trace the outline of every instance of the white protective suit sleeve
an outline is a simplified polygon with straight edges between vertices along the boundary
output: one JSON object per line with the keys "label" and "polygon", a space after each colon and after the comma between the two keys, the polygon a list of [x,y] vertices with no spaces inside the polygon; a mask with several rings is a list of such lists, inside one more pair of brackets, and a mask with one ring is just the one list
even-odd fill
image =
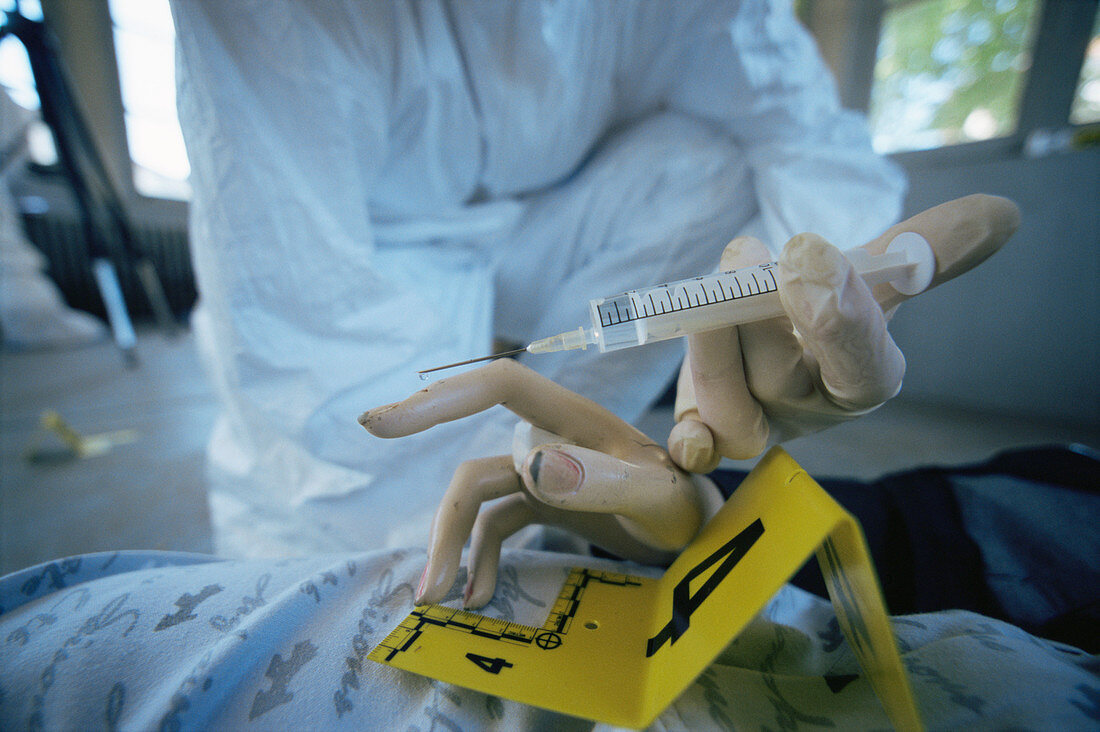
{"label": "white protective suit sleeve", "polygon": [[[734,6],[700,3],[672,33],[685,40],[678,62],[667,58],[668,50],[654,52],[654,69],[673,68],[667,99],[669,107],[720,125],[746,153],[760,219],[737,234],[757,236],[776,254],[791,236],[804,232],[814,232],[844,250],[873,239],[900,217],[906,182],[900,167],[873,152],[865,117],[841,107],[835,82],[821,58],[812,37],[795,19],[790,3],[748,0]],[[636,34],[643,38],[665,23],[657,7],[645,6],[648,17],[638,19]]]}
{"label": "white protective suit sleeve", "polygon": [[[200,350],[225,409],[210,443],[212,513],[221,551],[230,554],[277,554],[383,544],[401,516],[432,504],[432,492],[417,497],[381,488],[379,475],[401,474],[429,484],[446,479],[443,465],[457,462],[460,427],[384,449],[365,442],[354,418],[363,407],[416,389],[415,371],[425,363],[452,361],[489,347],[490,278],[474,251],[455,247],[395,246],[381,241],[368,204],[390,156],[399,160],[384,190],[398,187],[413,154],[389,134],[403,72],[409,75],[450,48],[449,43],[427,43],[421,56],[403,46],[390,50],[382,39],[415,40],[441,31],[403,5],[348,3],[182,3],[173,6],[178,42],[179,111],[192,166],[191,238],[201,303],[193,321]],[[456,152],[472,148],[469,101],[437,95],[421,98],[422,108],[407,111],[456,123],[433,125],[431,146]],[[445,210],[456,197],[459,175],[423,161],[420,180],[399,187],[425,210]],[[465,132],[466,139],[448,139],[451,128]],[[461,68],[452,60],[447,74],[461,76]]]}
{"label": "white protective suit sleeve", "polygon": [[[512,418],[493,412],[395,443],[366,440],[354,418],[365,408],[398,400],[420,387],[415,370],[488,353],[495,315],[510,337],[541,337],[583,323],[589,298],[713,269],[723,245],[739,233],[755,233],[774,243],[803,228],[845,244],[883,229],[897,214],[902,186],[896,170],[873,155],[858,120],[839,111],[833,87],[810,41],[784,0],[707,3],[389,3],[242,1],[230,3],[175,1],[180,116],[192,164],[192,243],[201,303],[194,320],[200,348],[225,409],[210,443],[212,517],[222,553],[266,554],[421,543],[450,474],[463,458],[508,453]],[[529,359],[528,365],[633,421],[671,381],[683,347],[672,342],[618,354],[557,354]],[[534,272],[544,296],[531,295]]]}

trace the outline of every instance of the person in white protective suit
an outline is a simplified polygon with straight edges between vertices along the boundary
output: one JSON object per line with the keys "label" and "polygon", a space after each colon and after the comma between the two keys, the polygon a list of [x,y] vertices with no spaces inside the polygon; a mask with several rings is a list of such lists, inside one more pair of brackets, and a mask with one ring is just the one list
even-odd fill
{"label": "person in white protective suit", "polygon": [[57,286],[46,274],[47,260],[29,240],[23,226],[17,201],[12,193],[12,185],[25,171],[28,158],[28,130],[36,118],[36,114],[13,101],[5,90],[0,95],[0,340],[6,349],[17,350],[77,347],[101,340],[108,335],[104,324],[90,314],[69,308]]}
{"label": "person in white protective suit", "polygon": [[[501,409],[396,442],[366,441],[355,419],[365,406],[395,401],[421,386],[415,371],[488,353],[494,336],[523,343],[586,323],[589,298],[711,271],[727,241],[752,234],[776,250],[796,232],[813,231],[843,249],[871,240],[899,216],[905,181],[896,167],[873,154],[863,119],[838,105],[834,83],[786,0],[654,3],[532,2],[183,2],[172,4],[177,33],[179,110],[192,168],[192,247],[201,300],[194,317],[195,334],[224,409],[210,442],[211,502],[219,553],[232,554],[294,553],[425,544],[431,515],[457,463],[468,457],[509,451],[513,417]],[[674,341],[608,354],[568,352],[523,359],[531,368],[634,422],[667,387],[683,356],[683,345]]]}

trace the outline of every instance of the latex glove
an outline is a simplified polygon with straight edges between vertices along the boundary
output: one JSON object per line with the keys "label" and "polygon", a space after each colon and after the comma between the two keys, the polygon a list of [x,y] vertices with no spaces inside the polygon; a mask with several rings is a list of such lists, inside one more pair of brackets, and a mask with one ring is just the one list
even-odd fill
{"label": "latex glove", "polygon": [[[900,390],[906,362],[887,331],[887,318],[907,297],[886,283],[870,289],[839,250],[812,233],[792,237],[781,252],[777,276],[785,317],[688,336],[688,354],[680,373],[674,410],[676,423],[667,442],[671,456],[685,470],[704,473],[715,469],[722,457],[741,459],[754,457],[773,444],[860,416],[882,404]],[[918,232],[930,243],[936,258],[936,269],[929,289],[974,267],[998,249],[1018,227],[1020,213],[1011,201],[993,196],[973,195],[937,206],[891,228],[864,248],[873,255],[883,252],[896,235],[906,231]],[[762,243],[749,237],[731,241],[721,257],[722,270],[768,262],[770,255]]]}
{"label": "latex glove", "polygon": [[[661,447],[603,407],[560,386],[512,360],[498,360],[482,368],[441,380],[400,402],[368,410],[358,420],[373,435],[386,438],[402,437],[503,404],[527,422],[517,427],[514,454],[467,461],[458,467],[432,521],[426,566],[416,593],[416,604],[438,602],[451,587],[459,569],[465,539],[471,538],[465,607],[481,607],[491,599],[495,588],[501,545],[506,538],[532,522],[562,527],[624,558],[649,563],[667,563],[688,543],[722,502],[712,483],[680,471]],[[483,502],[502,499],[483,509]]]}

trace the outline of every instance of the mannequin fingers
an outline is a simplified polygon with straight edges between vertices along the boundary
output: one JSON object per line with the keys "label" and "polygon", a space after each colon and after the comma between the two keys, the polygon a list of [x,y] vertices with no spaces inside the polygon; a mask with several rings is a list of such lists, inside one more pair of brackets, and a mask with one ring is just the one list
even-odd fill
{"label": "mannequin fingers", "polygon": [[642,542],[662,550],[678,550],[694,537],[702,523],[704,511],[689,476],[675,469],[664,452],[654,446],[652,459],[642,463],[632,464],[600,452],[573,445],[552,444],[538,447],[529,454],[521,472],[524,485],[535,498],[553,508],[572,511],[620,515],[626,529]]}
{"label": "mannequin fingers", "polygon": [[434,516],[430,532],[427,563],[416,593],[416,604],[436,602],[445,595],[453,583],[459,567],[463,545],[470,534],[482,503],[522,490],[519,478],[513,468],[511,456],[500,456],[467,461],[461,464],[455,473]]}
{"label": "mannequin fingers", "polygon": [[715,449],[714,438],[708,427],[702,422],[696,401],[689,362],[685,359],[679,371],[674,408],[674,418],[676,422],[668,437],[667,446],[669,454],[675,463],[685,471],[699,473],[708,473],[716,469],[721,457]]}
{"label": "mannequin fingers", "polygon": [[778,405],[802,402],[806,397],[817,393],[816,369],[811,369],[806,362],[804,346],[796,334],[791,321],[788,317],[778,317],[772,319],[743,325],[739,329],[746,379],[752,394],[765,409],[772,410]]}
{"label": "mannequin fingers", "polygon": [[[927,291],[968,271],[982,262],[1004,245],[1020,224],[1019,208],[1009,199],[983,194],[974,194],[938,205],[897,224],[863,247],[872,254],[881,254],[898,234],[915,231],[928,241],[935,255],[935,273]],[[898,292],[889,283],[875,286],[874,293],[883,310],[891,311],[901,302],[911,297]]]}
{"label": "mannequin fingers", "polygon": [[375,436],[389,438],[400,437],[422,431],[435,425],[472,415],[499,404],[504,406],[525,420],[570,440],[607,453],[628,457],[636,454],[638,446],[654,444],[646,436],[594,402],[563,387],[510,359],[500,359],[486,366],[438,381],[402,401],[368,410],[360,416],[359,422]]}
{"label": "mannequin fingers", "polygon": [[495,589],[502,544],[504,540],[526,526],[537,521],[537,514],[527,495],[513,495],[481,511],[475,523],[471,537],[471,547],[468,562],[468,578],[464,593],[464,608],[481,608],[491,600]]}
{"label": "mannequin fingers", "polygon": [[[744,368],[739,328],[730,328],[688,336],[688,365],[692,378],[693,394],[700,421],[710,430],[716,455],[734,458],[748,458],[759,454],[767,444],[768,426],[763,411],[749,389]],[[720,266],[724,270],[731,270],[766,262],[772,257],[763,243],[753,237],[738,237],[728,244],[722,254]],[[701,453],[706,453],[705,436],[695,425],[685,425],[676,436],[689,440],[697,440]],[[688,462],[687,451],[678,449],[681,458]]]}
{"label": "mannequin fingers", "polygon": [[669,564],[675,557],[675,553],[660,550],[642,542],[625,529],[619,517],[606,514],[561,510],[539,503],[528,495],[514,495],[505,498],[484,509],[479,515],[473,528],[468,564],[468,580],[464,594],[466,608],[480,608],[492,599],[496,584],[502,543],[509,537],[529,524],[540,523],[556,526],[572,532],[621,557],[648,564]]}
{"label": "mannequin fingers", "polygon": [[831,400],[846,410],[867,409],[878,405],[895,395],[900,388],[905,366],[904,358],[888,333],[883,312],[866,285],[840,251],[817,235],[801,234],[789,240],[780,258],[779,276],[781,300],[805,346],[819,363],[822,385]]}

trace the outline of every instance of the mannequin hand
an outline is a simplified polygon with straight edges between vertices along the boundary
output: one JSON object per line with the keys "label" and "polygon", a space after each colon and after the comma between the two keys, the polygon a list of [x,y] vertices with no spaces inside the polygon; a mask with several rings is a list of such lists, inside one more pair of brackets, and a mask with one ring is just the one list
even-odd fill
{"label": "mannequin hand", "polygon": [[[866,414],[898,393],[906,363],[885,325],[899,303],[908,298],[886,283],[870,289],[839,250],[814,234],[800,234],[789,240],[780,257],[777,278],[786,317],[688,336],[688,355],[681,369],[674,412],[676,423],[669,437],[669,454],[686,471],[705,473],[715,469],[722,457],[742,459],[756,456],[770,445]],[[930,243],[937,261],[930,289],[974,267],[998,249],[1016,229],[1020,218],[1016,206],[1006,199],[975,194],[940,205],[899,224],[863,247],[873,254],[882,253],[897,234],[907,231],[918,232]],[[758,264],[771,259],[765,246],[754,238],[739,238],[729,244],[721,257],[723,271]]]}
{"label": "mannequin hand", "polygon": [[[515,362],[507,359],[437,382],[401,402],[368,410],[358,420],[371,434],[389,439],[408,435],[502,404],[526,421],[517,427],[513,455],[469,460],[458,467],[432,522],[426,567],[415,597],[418,604],[439,601],[455,580],[465,539],[472,538],[464,606],[481,607],[492,598],[502,541],[528,524],[539,523],[563,527],[622,557],[644,562],[665,562],[690,541],[722,502],[714,487],[679,470],[656,443],[597,404],[558,385]],[[500,498],[498,502],[482,509],[481,503]]]}

